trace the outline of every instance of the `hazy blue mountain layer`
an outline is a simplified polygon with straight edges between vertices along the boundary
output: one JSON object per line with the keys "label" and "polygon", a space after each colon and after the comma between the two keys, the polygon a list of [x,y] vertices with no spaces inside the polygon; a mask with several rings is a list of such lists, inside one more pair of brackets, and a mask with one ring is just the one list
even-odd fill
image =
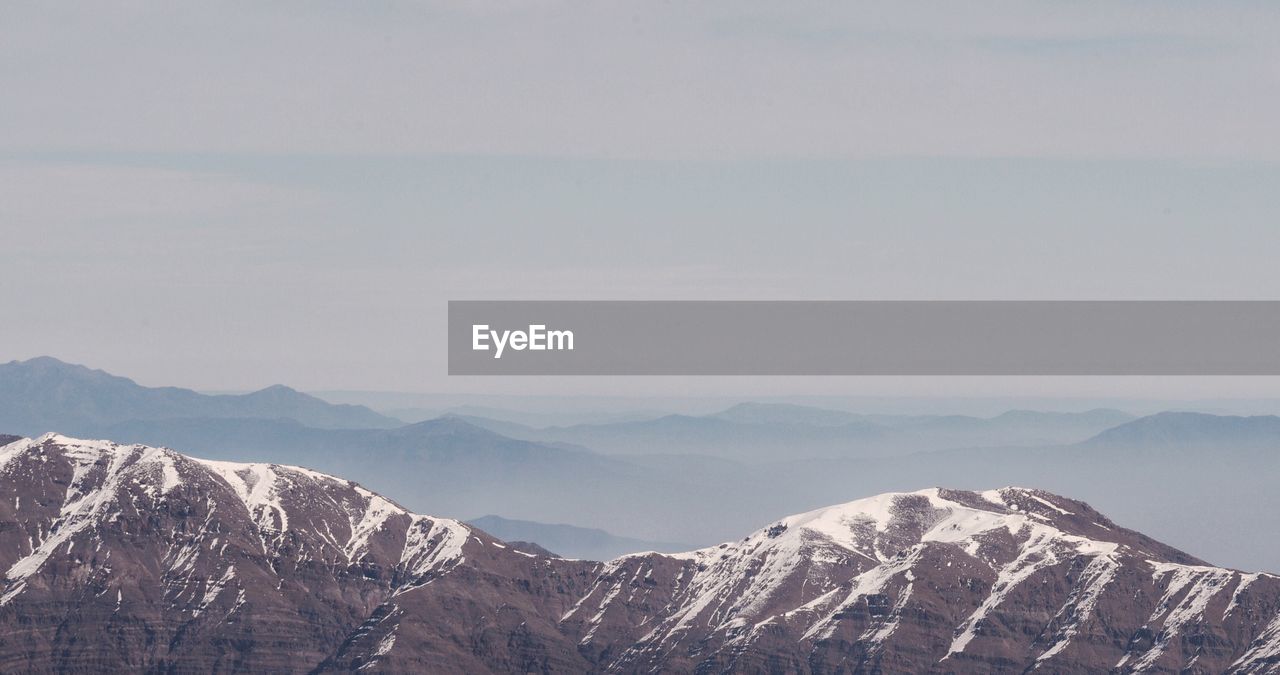
{"label": "hazy blue mountain layer", "polygon": [[144,387],[129,379],[45,356],[25,361],[0,364],[0,428],[12,433],[36,435],[52,430],[85,435],[99,434],[109,425],[128,421],[199,417],[220,418],[292,419],[309,426],[323,428],[387,428],[402,425],[400,421],[379,414],[363,406],[331,404],[279,384],[252,393],[235,395],[209,395],[174,387]]}

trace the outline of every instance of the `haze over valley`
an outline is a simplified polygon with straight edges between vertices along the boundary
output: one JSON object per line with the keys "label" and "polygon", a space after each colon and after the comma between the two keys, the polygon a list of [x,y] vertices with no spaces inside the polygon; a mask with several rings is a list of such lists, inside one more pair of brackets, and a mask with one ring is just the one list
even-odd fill
{"label": "haze over valley", "polygon": [[0,365],[0,431],[31,438],[50,431],[124,442],[173,447],[203,458],[304,466],[353,479],[418,511],[467,520],[490,516],[529,524],[527,538],[561,555],[603,558],[592,534],[575,543],[536,539],[539,523],[599,530],[623,541],[708,545],[737,536],[777,516],[869,495],[936,485],[977,490],[1001,484],[1036,487],[1087,501],[1124,523],[1217,564],[1250,569],[1280,570],[1280,542],[1250,533],[1280,530],[1280,502],[1273,478],[1280,473],[1280,419],[1172,411],[1139,417],[1117,409],[1087,409],[1067,412],[1015,410],[992,416],[863,413],[784,403],[739,402],[708,414],[615,411],[615,420],[537,426],[534,414],[507,416],[448,413],[413,425],[363,406],[331,404],[281,385],[250,394],[209,396],[183,389],[141,387],[130,380],[48,358]]}

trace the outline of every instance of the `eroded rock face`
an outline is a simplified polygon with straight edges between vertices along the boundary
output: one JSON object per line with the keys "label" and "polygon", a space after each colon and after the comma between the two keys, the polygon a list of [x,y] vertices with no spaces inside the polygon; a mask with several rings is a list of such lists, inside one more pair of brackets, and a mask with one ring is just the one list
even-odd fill
{"label": "eroded rock face", "polygon": [[0,455],[0,672],[227,671],[260,672],[682,672],[1280,672],[1280,578],[1213,567],[1111,522],[1081,502],[1018,487],[979,493],[935,489],[885,495],[784,518],[738,541],[684,554],[638,554],[603,563],[560,559],[517,549],[456,521],[417,515],[355,484],[300,468],[201,461],[169,450],[52,436],[8,442]]}

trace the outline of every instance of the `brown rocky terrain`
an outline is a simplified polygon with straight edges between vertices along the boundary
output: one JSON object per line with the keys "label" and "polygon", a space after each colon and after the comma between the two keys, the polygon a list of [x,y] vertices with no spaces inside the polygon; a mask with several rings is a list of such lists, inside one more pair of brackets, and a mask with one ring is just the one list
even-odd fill
{"label": "brown rocky terrain", "polygon": [[980,493],[936,489],[883,495],[781,519],[739,541],[682,554],[639,553],[604,563],[563,559],[513,547],[457,521],[414,514],[350,482],[296,467],[202,461],[169,450],[47,435],[37,439],[3,439],[0,466],[0,672],[868,672],[1147,672],[1280,673],[1280,577],[1217,568],[1113,523],[1084,503],[1018,487]]}

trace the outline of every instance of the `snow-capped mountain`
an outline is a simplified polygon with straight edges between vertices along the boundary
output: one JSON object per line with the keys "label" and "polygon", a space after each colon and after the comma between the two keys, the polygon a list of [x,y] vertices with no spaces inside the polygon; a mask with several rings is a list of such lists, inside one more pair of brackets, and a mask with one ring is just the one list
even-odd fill
{"label": "snow-capped mountain", "polygon": [[[785,518],[736,542],[676,556],[636,555],[609,562],[596,585],[564,620],[580,625],[585,649],[598,648],[613,669],[647,671],[661,667],[756,672],[1162,672],[1271,672],[1280,668],[1280,578],[1216,568],[1113,523],[1080,502],[1033,490],[1007,488],[981,493],[936,489],[884,495]],[[615,649],[619,633],[626,648]]]}
{"label": "snow-capped mountain", "polygon": [[603,563],[530,555],[457,521],[414,514],[348,481],[294,467],[202,461],[165,449],[48,436],[10,441],[0,451],[0,671],[503,672],[1280,672],[1280,577],[1217,568],[1113,523],[1081,502],[1018,487],[980,493],[939,489],[889,494],[784,518],[736,542],[682,554],[639,553]]}
{"label": "snow-capped mountain", "polygon": [[[497,607],[524,593],[533,616],[565,611],[593,574],[590,565],[564,569],[580,579],[560,579],[548,560],[511,552],[490,536],[452,520],[415,515],[352,483],[300,468],[202,461],[169,450],[48,435],[10,443],[0,453],[0,672],[83,671],[308,672],[343,649],[361,649],[372,626],[392,626],[402,600],[446,577],[485,581],[485,594],[473,600],[458,593],[457,601],[477,605],[476,614],[500,621],[520,610],[494,616]],[[464,608],[451,605],[433,616],[432,623],[458,622],[460,631],[472,629]],[[393,637],[382,636],[356,658],[371,661],[392,647]],[[457,668],[474,671],[479,663],[461,659]]]}

